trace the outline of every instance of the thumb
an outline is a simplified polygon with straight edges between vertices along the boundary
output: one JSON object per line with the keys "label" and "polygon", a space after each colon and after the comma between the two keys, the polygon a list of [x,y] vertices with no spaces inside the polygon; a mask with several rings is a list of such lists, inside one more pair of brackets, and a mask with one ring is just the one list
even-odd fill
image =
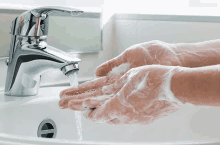
{"label": "thumb", "polygon": [[121,64],[126,62],[126,59],[124,53],[123,53],[118,56],[100,65],[96,68],[94,74],[95,72],[96,77],[98,77],[107,76],[107,75],[113,68],[118,66],[121,65]]}

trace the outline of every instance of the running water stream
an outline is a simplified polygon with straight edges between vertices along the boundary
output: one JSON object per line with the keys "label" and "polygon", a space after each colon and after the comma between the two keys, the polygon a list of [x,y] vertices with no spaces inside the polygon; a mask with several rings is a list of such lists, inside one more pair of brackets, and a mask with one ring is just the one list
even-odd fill
{"label": "running water stream", "polygon": [[[82,124],[81,115],[81,111],[75,111],[75,117],[77,132],[78,141],[82,141],[83,140],[82,135]],[[68,75],[70,83],[71,86],[74,87],[78,87],[78,71],[73,71],[68,74]]]}

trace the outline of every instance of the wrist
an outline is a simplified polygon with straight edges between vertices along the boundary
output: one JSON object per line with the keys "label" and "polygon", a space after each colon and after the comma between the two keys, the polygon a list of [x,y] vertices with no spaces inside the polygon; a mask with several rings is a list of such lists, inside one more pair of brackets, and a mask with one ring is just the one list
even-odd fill
{"label": "wrist", "polygon": [[170,45],[175,53],[181,64],[181,66],[186,67],[190,67],[190,68],[206,66],[215,65],[220,63],[220,42],[218,41],[204,41],[206,42],[192,43],[184,43],[170,44]]}
{"label": "wrist", "polygon": [[159,100],[165,100],[169,102],[172,102],[174,106],[178,108],[183,105],[184,105],[184,102],[180,101],[174,94],[171,89],[171,80],[173,75],[177,72],[178,72],[179,66],[175,66],[173,67],[165,74],[164,79],[164,83],[162,87],[162,93],[159,98]]}
{"label": "wrist", "polygon": [[219,65],[211,65],[213,66],[209,66],[194,68],[179,67],[176,72],[174,72],[172,77],[170,86],[171,90],[176,98],[185,104],[188,103],[195,105],[205,106],[209,105],[210,106],[219,106],[220,104],[220,76]]}
{"label": "wrist", "polygon": [[[180,101],[183,104],[191,104],[191,102],[186,98],[192,97],[194,96],[189,96],[190,94],[185,93],[190,91],[188,91],[188,87],[187,85],[183,85],[181,85],[185,83],[186,84],[186,80],[187,82],[188,80],[187,78],[183,78],[187,73],[189,74],[191,73],[187,71],[191,68],[183,67],[178,67],[172,72],[172,76],[170,77],[170,81],[169,88],[171,92],[172,92],[176,99]],[[186,90],[187,88],[187,92]]]}
{"label": "wrist", "polygon": [[180,66],[185,67],[190,67],[191,65],[192,60],[193,62],[192,58],[194,58],[190,55],[188,54],[187,56],[187,52],[189,52],[189,50],[185,50],[185,49],[190,46],[186,46],[190,44],[179,43],[177,44],[171,44],[171,49],[176,53],[176,57],[177,57],[180,63]]}

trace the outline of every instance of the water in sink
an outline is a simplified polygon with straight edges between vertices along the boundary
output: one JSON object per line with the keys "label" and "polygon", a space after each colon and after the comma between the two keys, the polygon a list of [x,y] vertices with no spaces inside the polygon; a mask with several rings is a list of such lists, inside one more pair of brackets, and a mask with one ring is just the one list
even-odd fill
{"label": "water in sink", "polygon": [[[76,123],[77,133],[78,141],[82,141],[83,140],[82,135],[82,124],[81,115],[82,115],[80,111],[75,111],[75,117]],[[71,86],[74,87],[78,87],[78,71],[73,71],[68,74],[68,75],[70,83]]]}

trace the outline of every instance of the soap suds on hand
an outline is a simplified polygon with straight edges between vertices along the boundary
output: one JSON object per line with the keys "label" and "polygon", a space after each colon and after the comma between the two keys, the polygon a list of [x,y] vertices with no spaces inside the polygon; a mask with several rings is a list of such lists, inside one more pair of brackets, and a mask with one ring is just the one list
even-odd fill
{"label": "soap suds on hand", "polygon": [[177,68],[179,67],[176,67],[172,69],[164,76],[166,76],[165,79],[165,83],[162,88],[163,93],[161,94],[159,100],[166,100],[172,103],[173,102],[177,103],[178,104],[177,106],[173,103],[174,106],[178,108],[184,104],[176,98],[170,88],[171,79],[173,74],[173,71]]}
{"label": "soap suds on hand", "polygon": [[137,90],[140,90],[144,88],[145,86],[145,84],[147,80],[149,72],[148,72],[144,78],[141,82],[139,85],[138,83]]}
{"label": "soap suds on hand", "polygon": [[105,86],[102,87],[102,92],[105,94],[111,93],[112,95],[112,91],[111,87]]}
{"label": "soap suds on hand", "polygon": [[109,73],[112,74],[117,74],[124,73],[129,69],[130,63],[124,63],[122,64],[117,67],[113,68],[111,72]]}
{"label": "soap suds on hand", "polygon": [[98,96],[94,99],[101,100],[110,99],[112,97],[109,95],[101,95],[103,96]]}
{"label": "soap suds on hand", "polygon": [[[127,80],[125,80],[125,83],[129,82],[133,76],[134,77],[139,71],[139,70],[135,68],[133,68],[129,70],[129,74]],[[140,68],[140,67],[139,66],[139,68]]]}

